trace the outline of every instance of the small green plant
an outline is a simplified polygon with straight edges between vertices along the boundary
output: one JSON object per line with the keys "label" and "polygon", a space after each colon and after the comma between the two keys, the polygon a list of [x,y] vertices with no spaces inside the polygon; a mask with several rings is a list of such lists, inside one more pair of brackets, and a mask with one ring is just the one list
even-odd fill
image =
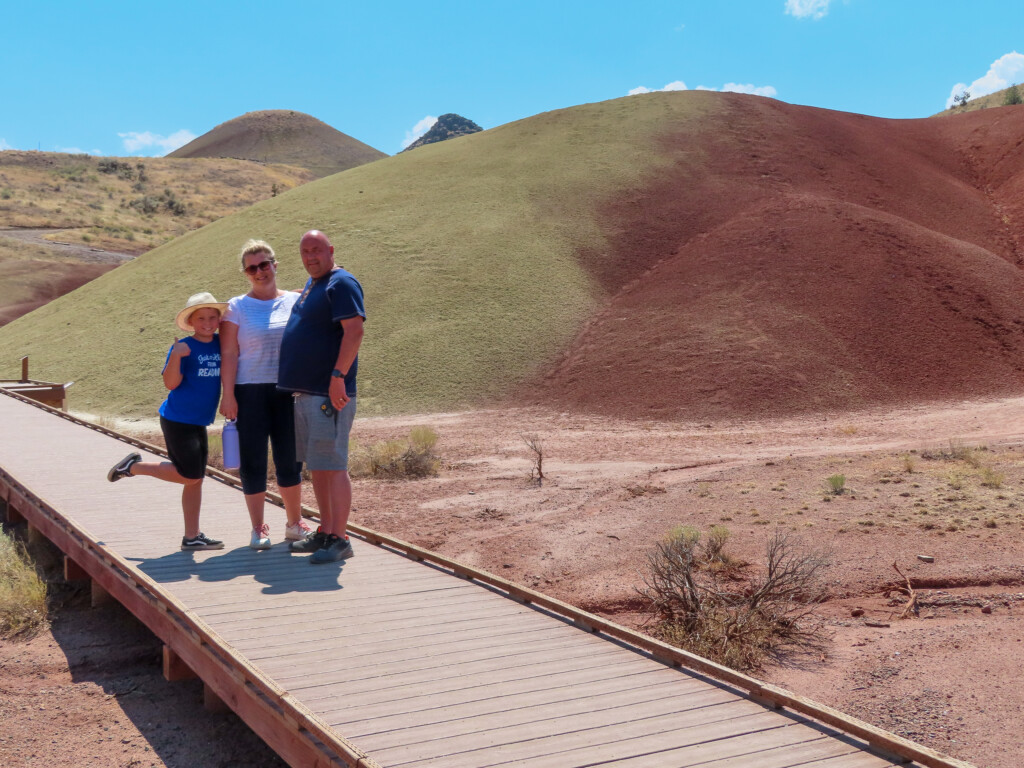
{"label": "small green plant", "polygon": [[845,491],[846,480],[845,475],[836,473],[827,478],[827,482],[830,492],[834,495],[842,495]]}
{"label": "small green plant", "polygon": [[1022,104],[1024,102],[1016,84],[1014,84],[1007,89],[1004,96],[1004,105],[1009,106]]}
{"label": "small green plant", "polygon": [[46,622],[46,604],[47,588],[45,583],[35,571],[23,546],[4,533],[0,533],[0,638],[10,638],[21,635],[32,635]]}

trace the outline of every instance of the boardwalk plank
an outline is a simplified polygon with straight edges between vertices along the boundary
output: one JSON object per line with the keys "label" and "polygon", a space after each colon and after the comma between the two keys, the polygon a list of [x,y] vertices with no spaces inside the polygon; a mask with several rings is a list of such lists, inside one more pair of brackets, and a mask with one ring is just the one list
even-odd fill
{"label": "boardwalk plank", "polygon": [[567,731],[546,733],[536,728],[519,730],[513,729],[460,740],[442,740],[412,747],[374,750],[377,759],[390,768],[409,765],[429,765],[441,762],[448,768],[488,768],[528,763],[533,768],[564,768],[602,759],[610,753],[637,754],[648,750],[704,742],[739,734],[782,727],[784,722],[764,710],[750,712],[744,705],[750,702],[737,701],[685,712],[634,720],[624,723],[610,723],[614,727],[580,726]]}

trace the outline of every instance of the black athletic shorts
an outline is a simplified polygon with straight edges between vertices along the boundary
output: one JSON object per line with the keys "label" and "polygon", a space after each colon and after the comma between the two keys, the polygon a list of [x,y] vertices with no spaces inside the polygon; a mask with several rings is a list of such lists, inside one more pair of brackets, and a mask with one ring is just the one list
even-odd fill
{"label": "black athletic shorts", "polygon": [[200,479],[204,478],[208,457],[208,447],[207,430],[205,426],[189,424],[169,420],[161,416],[160,423],[171,462],[182,477],[189,479]]}

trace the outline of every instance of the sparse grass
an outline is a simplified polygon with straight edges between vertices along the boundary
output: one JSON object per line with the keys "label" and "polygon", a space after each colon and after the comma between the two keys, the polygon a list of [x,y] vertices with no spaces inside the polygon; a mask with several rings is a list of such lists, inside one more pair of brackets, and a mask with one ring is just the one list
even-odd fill
{"label": "sparse grass", "polygon": [[980,471],[981,483],[982,486],[996,489],[1001,488],[1005,480],[1005,474],[996,470],[990,466],[983,466]]}
{"label": "sparse grass", "polygon": [[439,436],[432,428],[424,426],[417,426],[412,429],[406,440],[392,440],[380,442],[365,448],[353,444],[350,450],[350,474],[354,477],[371,477],[383,479],[410,479],[435,476],[439,473],[441,461],[434,450]]}
{"label": "sparse grass", "polygon": [[662,494],[666,492],[666,488],[650,484],[632,484],[625,487],[627,498],[634,498],[641,497],[652,494]]}
{"label": "sparse grass", "polygon": [[43,626],[47,616],[46,603],[47,589],[46,584],[36,572],[22,545],[0,531],[0,638],[8,639],[18,636],[30,636]]}
{"label": "sparse grass", "polygon": [[[0,172],[10,193],[0,219],[0,225],[28,227],[51,227],[65,229],[56,239],[66,242],[82,242],[107,250],[140,253],[188,232],[195,224],[181,220],[185,207],[212,211],[212,220],[242,209],[269,196],[269,183],[277,183],[286,190],[314,179],[314,174],[304,169],[235,160],[196,158],[191,159],[147,158],[144,164],[134,159],[100,158],[54,153],[8,151],[0,155]],[[131,205],[132,200],[140,199],[140,193],[162,199],[156,210],[147,211]],[[195,179],[206,179],[205,192],[194,191],[180,197],[171,187],[180,188]],[[230,195],[222,196],[223,190],[230,190]]]}

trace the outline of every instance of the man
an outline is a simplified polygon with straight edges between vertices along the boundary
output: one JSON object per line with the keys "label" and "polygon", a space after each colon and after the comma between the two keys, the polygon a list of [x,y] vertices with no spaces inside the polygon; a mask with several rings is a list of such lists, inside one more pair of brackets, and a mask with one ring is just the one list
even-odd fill
{"label": "man", "polygon": [[290,543],[291,552],[312,552],[311,563],[335,562],[352,556],[353,550],[345,531],[351,508],[352,487],[348,472],[348,442],[356,407],[357,355],[362,338],[365,315],[362,287],[351,273],[335,265],[333,245],[325,234],[312,229],[301,237],[300,252],[303,264],[310,277],[293,309],[285,329],[280,354],[278,388],[295,394],[295,422],[297,458],[310,470],[321,523],[319,529],[305,540]]}

